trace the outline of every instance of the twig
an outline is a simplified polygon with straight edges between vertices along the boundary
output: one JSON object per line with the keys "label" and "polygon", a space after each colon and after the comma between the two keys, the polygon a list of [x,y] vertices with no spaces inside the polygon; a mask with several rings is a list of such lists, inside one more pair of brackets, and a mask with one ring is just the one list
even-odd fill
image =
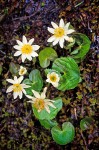
{"label": "twig", "polygon": [[87,150],[88,150],[87,144],[83,134],[81,129],[80,131],[81,135],[83,139],[86,149]]}

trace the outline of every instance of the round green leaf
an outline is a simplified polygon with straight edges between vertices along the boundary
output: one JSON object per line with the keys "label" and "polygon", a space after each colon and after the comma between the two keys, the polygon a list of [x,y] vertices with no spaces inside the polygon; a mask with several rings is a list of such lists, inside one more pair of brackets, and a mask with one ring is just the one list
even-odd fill
{"label": "round green leaf", "polygon": [[80,121],[80,128],[83,130],[87,130],[90,126],[92,124],[93,120],[91,117],[86,117]]}
{"label": "round green leaf", "polygon": [[11,62],[9,66],[9,71],[10,71],[12,75],[18,75],[18,71],[19,73],[18,69],[19,71],[19,65],[12,62]]}
{"label": "round green leaf", "polygon": [[51,129],[53,127],[57,125],[57,122],[52,120],[39,120],[42,126],[43,126],[47,129]]}
{"label": "round green leaf", "polygon": [[[50,120],[54,119],[58,112],[61,110],[62,106],[62,99],[61,98],[60,98],[53,99],[56,101],[53,103],[56,108],[53,108],[49,106],[50,110],[50,113],[48,113],[45,109],[40,112],[38,112],[38,110],[36,108],[32,107],[33,109],[34,114],[36,117],[37,118],[41,120],[47,119],[45,120]],[[32,104],[32,106],[33,106],[33,105]]]}
{"label": "round green leaf", "polygon": [[69,122],[66,122],[62,124],[62,128],[61,130],[58,126],[54,126],[51,130],[51,133],[54,141],[58,144],[63,145],[65,145],[71,142],[74,138],[75,134],[75,130],[73,125]]}
{"label": "round green leaf", "polygon": [[52,69],[56,70],[62,74],[61,80],[60,80],[59,84],[58,89],[63,91],[75,88],[78,84],[80,79],[80,73],[79,68],[77,64],[73,58],[69,57],[60,57],[62,58],[57,58],[54,62],[52,68]]}
{"label": "round green leaf", "polygon": [[75,41],[75,43],[79,46],[71,52],[72,57],[78,62],[82,61],[89,50],[90,49],[90,45],[91,43],[89,39],[86,35],[79,33],[78,33],[74,35]]}
{"label": "round green leaf", "polygon": [[41,52],[40,50],[39,56],[39,58],[40,66],[43,68],[45,68],[49,66],[50,65],[50,61],[52,61],[57,58],[57,54],[55,50],[54,49],[50,47],[48,47],[44,48]]}
{"label": "round green leaf", "polygon": [[30,80],[32,85],[32,89],[36,91],[40,91],[42,89],[43,85],[43,79],[42,78],[39,70],[35,69],[36,70],[31,71],[29,75],[29,80]]}

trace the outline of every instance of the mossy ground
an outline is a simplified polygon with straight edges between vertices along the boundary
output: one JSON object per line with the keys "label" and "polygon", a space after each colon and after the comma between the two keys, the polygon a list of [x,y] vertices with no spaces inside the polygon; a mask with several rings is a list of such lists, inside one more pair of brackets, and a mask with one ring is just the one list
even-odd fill
{"label": "mossy ground", "polygon": [[[98,58],[99,60],[98,49],[99,40],[98,31],[99,28],[98,21],[99,10],[98,5],[98,0],[88,0],[84,1],[76,0],[43,0],[39,1],[25,0],[20,1],[18,0],[10,0],[9,2],[6,0],[1,0],[0,5],[0,64],[0,116],[1,120],[0,125],[0,150],[64,150],[83,150],[87,149],[94,150],[98,150],[99,146],[98,145],[99,141],[98,136],[98,101],[99,96],[98,94],[99,78],[98,74],[99,70]],[[63,93],[57,90],[52,86],[49,87],[49,95],[52,99],[57,96],[62,96],[64,105],[62,109],[56,118],[60,125],[66,121],[71,121],[75,127],[76,131],[76,135],[73,142],[65,146],[60,146],[55,143],[52,138],[50,132],[42,127],[37,119],[34,117],[31,106],[27,101],[27,100],[24,96],[22,100],[18,99],[14,100],[11,93],[6,95],[6,90],[8,86],[5,79],[13,77],[9,68],[10,63],[22,65],[20,58],[12,57],[15,51],[13,48],[16,39],[21,39],[22,35],[26,35],[27,38],[31,38],[34,37],[37,44],[41,46],[41,49],[48,45],[47,40],[49,36],[49,32],[47,31],[47,27],[50,26],[50,21],[59,22],[60,18],[62,18],[66,21],[71,23],[77,31],[86,34],[90,38],[91,42],[91,48],[83,62],[79,63],[81,73],[82,81],[74,90],[70,90]],[[92,117],[93,119],[93,123],[88,130],[82,132],[80,128],[80,120],[87,116]],[[36,61],[35,58],[32,62],[26,61],[24,65],[28,70],[29,73],[33,69],[40,69],[43,78],[45,79],[44,71],[39,67],[38,58]],[[60,49],[60,47],[55,47],[59,56],[67,56],[68,54],[65,49]]]}

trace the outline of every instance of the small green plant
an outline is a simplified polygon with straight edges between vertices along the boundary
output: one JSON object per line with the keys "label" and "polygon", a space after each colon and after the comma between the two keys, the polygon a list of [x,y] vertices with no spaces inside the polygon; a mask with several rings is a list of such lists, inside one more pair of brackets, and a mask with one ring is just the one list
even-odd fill
{"label": "small green plant", "polygon": [[[32,109],[35,116],[40,122],[42,126],[51,131],[52,136],[54,141],[59,144],[61,145],[65,145],[69,143],[74,139],[75,135],[75,129],[72,123],[68,122],[64,122],[61,127],[59,126],[57,121],[55,119],[58,113],[62,108],[63,103],[61,97],[56,97],[51,100],[49,97],[51,93],[47,94],[48,87],[49,87],[51,83],[55,88],[63,92],[67,90],[73,89],[77,86],[79,82],[81,82],[80,72],[78,64],[79,63],[84,59],[90,47],[90,42],[89,38],[85,35],[80,33],[77,33],[74,29],[70,24],[70,23],[65,24],[62,18],[58,26],[55,22],[51,22],[53,28],[49,27],[48,26],[48,31],[53,35],[46,41],[51,42],[53,46],[59,44],[61,48],[61,50],[67,51],[68,49],[69,53],[70,54],[66,57],[58,56],[57,51],[51,47],[46,47],[42,50],[40,50],[39,55],[36,51],[41,47],[38,45],[33,45],[34,39],[33,37],[28,43],[26,36],[23,36],[22,42],[18,40],[17,41],[18,46],[17,44],[13,47],[18,51],[16,52],[15,52],[14,56],[19,56],[21,55],[22,62],[24,62],[27,58],[30,62],[32,59],[32,57],[38,57],[40,67],[41,67],[44,72],[42,73],[45,73],[46,79],[43,79],[40,70],[36,69],[31,70],[29,74],[27,69],[23,66],[15,65],[14,63],[10,63],[10,71],[14,77],[14,80],[10,79],[6,80],[12,84],[7,90],[7,93],[13,91],[13,96],[15,100],[19,95],[20,100],[22,98],[23,94],[24,93],[29,100],[27,102],[31,103],[32,105]],[[91,121],[91,119],[90,118],[86,118],[82,120],[81,119],[80,126],[82,130],[86,130]],[[17,77],[19,73],[20,78],[17,78]],[[45,86],[44,90],[43,88]],[[22,76],[25,75],[24,77]]]}

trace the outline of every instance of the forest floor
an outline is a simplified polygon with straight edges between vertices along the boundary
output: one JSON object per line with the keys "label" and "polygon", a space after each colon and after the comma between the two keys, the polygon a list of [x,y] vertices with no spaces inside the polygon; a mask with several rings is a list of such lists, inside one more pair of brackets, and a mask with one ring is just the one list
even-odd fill
{"label": "forest floor", "polygon": [[[99,85],[99,61],[98,63],[99,56],[98,52],[99,38],[98,31],[99,27],[98,18],[99,14],[98,0],[35,0],[1,0],[0,3],[0,121],[0,150],[64,150],[99,150],[98,119],[98,107],[99,93],[98,89]],[[10,64],[12,63],[21,65],[22,64],[21,60],[16,57],[13,57],[14,52],[15,52],[13,47],[16,43],[15,39],[22,39],[23,34],[29,39],[34,37],[37,44],[41,46],[41,49],[48,45],[47,40],[49,37],[49,33],[46,28],[51,25],[51,21],[58,23],[61,17],[65,22],[69,22],[72,24],[76,31],[86,34],[89,38],[91,42],[91,48],[83,62],[79,64],[82,80],[82,81],[74,90],[65,91],[63,95],[61,95],[63,98],[63,108],[58,114],[56,119],[60,125],[64,122],[70,120],[73,124],[76,130],[76,134],[73,142],[64,146],[60,146],[53,141],[50,131],[45,129],[41,126],[39,122],[34,116],[30,104],[27,104],[27,100],[24,96],[22,100],[18,99],[14,100],[12,95],[6,94],[6,90],[8,86],[6,79],[11,78]],[[88,129],[82,132],[80,128],[80,120],[87,116],[93,118],[93,122]],[[38,61],[36,63],[27,61],[25,63],[26,68],[30,71],[33,69],[40,69]],[[50,97],[57,96],[59,95],[58,91],[51,85],[49,91],[51,93]],[[58,48],[57,52],[59,56],[66,56],[65,51]],[[45,77],[41,69],[42,77]]]}

